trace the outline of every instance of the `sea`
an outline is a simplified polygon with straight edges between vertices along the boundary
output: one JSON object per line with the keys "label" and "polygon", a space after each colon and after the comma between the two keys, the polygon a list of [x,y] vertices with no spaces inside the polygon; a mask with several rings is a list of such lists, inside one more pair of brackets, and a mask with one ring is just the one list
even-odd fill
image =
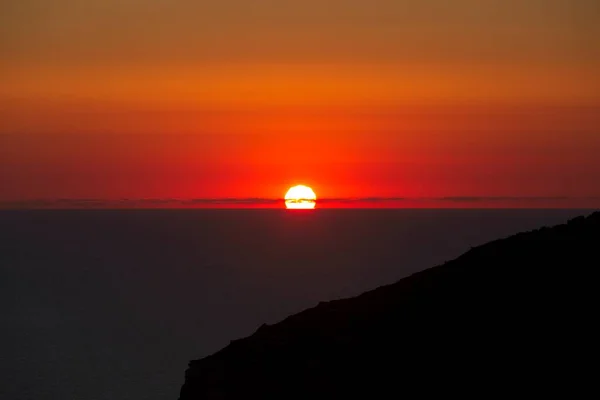
{"label": "sea", "polygon": [[147,400],[178,399],[188,361],[212,354],[233,340],[252,334],[262,323],[273,324],[289,315],[330,300],[348,297],[394,282],[413,273],[449,261],[477,245],[523,231],[562,223],[573,217],[590,214],[593,210],[540,209],[327,209],[305,210],[256,209],[203,209],[139,210],[0,210],[0,399],[15,400]]}

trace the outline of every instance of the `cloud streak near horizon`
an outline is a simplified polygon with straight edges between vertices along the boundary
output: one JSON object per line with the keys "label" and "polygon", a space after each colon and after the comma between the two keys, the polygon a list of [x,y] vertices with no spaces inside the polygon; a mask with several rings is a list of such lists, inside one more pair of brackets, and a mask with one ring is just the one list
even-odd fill
{"label": "cloud streak near horizon", "polygon": [[[371,197],[349,198],[325,198],[317,200],[317,204],[323,208],[431,208],[450,208],[466,206],[481,207],[496,207],[500,205],[507,207],[525,207],[554,206],[562,208],[575,208],[579,207],[594,208],[600,208],[600,197],[592,197],[544,196],[532,197],[502,196],[449,196],[447,197],[421,197],[417,198],[403,197]],[[283,208],[284,199],[262,198],[194,198],[188,199],[166,198],[143,198],[139,199],[37,199],[14,201],[0,201],[0,209],[114,209],[143,208],[165,209],[172,208]]]}

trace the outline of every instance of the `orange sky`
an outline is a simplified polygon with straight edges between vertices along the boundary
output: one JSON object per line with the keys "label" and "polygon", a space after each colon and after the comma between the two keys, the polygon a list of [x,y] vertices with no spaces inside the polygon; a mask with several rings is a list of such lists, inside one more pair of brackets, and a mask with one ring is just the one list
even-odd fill
{"label": "orange sky", "polygon": [[149,198],[282,197],[289,185],[306,182],[322,197],[564,196],[600,197],[600,6],[593,0],[531,0],[391,1],[305,1],[290,4],[276,1],[169,2],[161,0],[19,1],[2,3],[0,13],[0,201],[67,198]]}

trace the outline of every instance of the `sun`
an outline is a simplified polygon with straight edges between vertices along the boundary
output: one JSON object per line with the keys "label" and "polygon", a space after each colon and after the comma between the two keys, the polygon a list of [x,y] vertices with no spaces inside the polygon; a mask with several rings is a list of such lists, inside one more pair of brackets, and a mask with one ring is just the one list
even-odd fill
{"label": "sun", "polygon": [[314,192],[310,187],[302,185],[298,185],[290,188],[287,192],[285,196],[285,200],[286,208],[291,209],[314,209],[316,204],[316,196]]}

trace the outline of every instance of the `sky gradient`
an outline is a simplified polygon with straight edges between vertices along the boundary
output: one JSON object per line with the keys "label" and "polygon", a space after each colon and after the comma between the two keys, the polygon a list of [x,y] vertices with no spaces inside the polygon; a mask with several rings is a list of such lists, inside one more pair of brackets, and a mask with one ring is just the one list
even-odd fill
{"label": "sky gradient", "polygon": [[370,197],[600,197],[600,4],[593,0],[439,0],[305,1],[300,2],[223,0],[212,2],[151,0],[10,0],[0,3],[0,202],[21,202],[35,199],[246,198],[281,198],[289,186],[300,183],[311,185],[321,198]]}

